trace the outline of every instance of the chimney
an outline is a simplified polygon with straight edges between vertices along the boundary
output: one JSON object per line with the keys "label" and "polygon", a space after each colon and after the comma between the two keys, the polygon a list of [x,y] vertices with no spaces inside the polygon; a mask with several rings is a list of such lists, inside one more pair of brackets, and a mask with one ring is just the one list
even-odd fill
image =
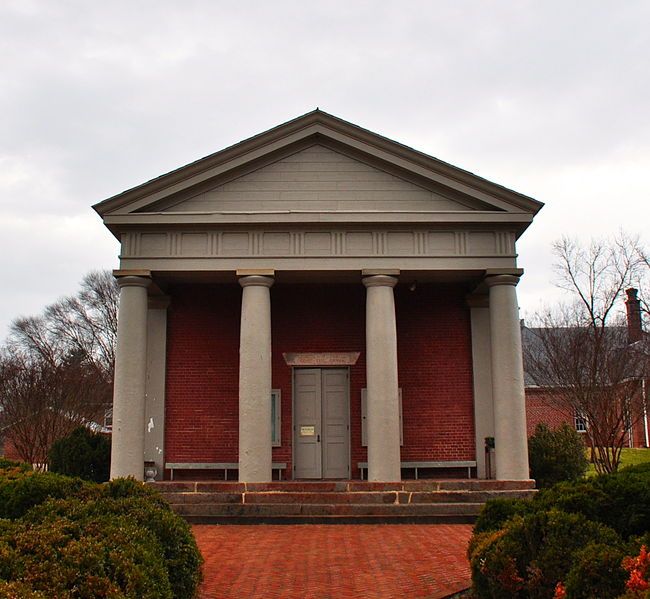
{"label": "chimney", "polygon": [[627,297],[626,301],[627,315],[628,341],[630,344],[641,340],[643,335],[642,328],[641,312],[640,301],[637,296],[638,290],[634,288],[630,288],[626,290]]}

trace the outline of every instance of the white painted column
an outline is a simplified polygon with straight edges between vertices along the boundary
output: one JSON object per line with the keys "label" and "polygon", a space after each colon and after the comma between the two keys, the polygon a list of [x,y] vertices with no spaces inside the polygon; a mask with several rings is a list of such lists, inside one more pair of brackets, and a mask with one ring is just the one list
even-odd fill
{"label": "white painted column", "polygon": [[492,376],[492,385],[494,408],[495,445],[496,461],[496,478],[500,480],[524,480],[529,479],[524,381],[521,336],[516,287],[520,277],[512,275],[487,276],[485,280],[489,288],[489,300]]}
{"label": "white painted column", "polygon": [[145,461],[154,462],[157,470],[156,480],[162,480],[164,471],[165,413],[166,357],[167,327],[167,310],[171,300],[168,296],[149,296],[148,306],[147,347],[147,369],[145,403],[145,442],[144,457]]}
{"label": "white painted column", "polygon": [[112,439],[111,468],[111,479],[130,476],[140,481],[144,479],[145,403],[147,353],[147,313],[148,309],[147,288],[151,282],[149,278],[133,276],[126,276],[118,279],[120,290],[114,384]]}
{"label": "white painted column", "polygon": [[244,482],[267,482],[272,480],[271,397],[272,382],[271,367],[271,318],[270,289],[274,281],[273,277],[253,275],[240,278],[239,282],[243,289],[241,317],[240,347],[239,394],[239,481]]}
{"label": "white painted column", "polygon": [[[492,394],[491,348],[489,301],[487,295],[469,295],[466,300],[470,309],[473,373],[474,407],[474,415],[477,473],[478,478],[487,478],[487,474],[485,450],[485,437],[494,437],[494,410]],[[496,460],[493,451],[490,457],[490,476],[494,478]]]}
{"label": "white painted column", "polygon": [[393,289],[397,282],[395,277],[383,275],[377,275],[363,278],[363,283],[367,289],[366,306],[366,357],[367,379],[367,434],[368,456],[368,481],[401,481],[400,456],[400,441],[398,381],[397,341],[394,298]]}

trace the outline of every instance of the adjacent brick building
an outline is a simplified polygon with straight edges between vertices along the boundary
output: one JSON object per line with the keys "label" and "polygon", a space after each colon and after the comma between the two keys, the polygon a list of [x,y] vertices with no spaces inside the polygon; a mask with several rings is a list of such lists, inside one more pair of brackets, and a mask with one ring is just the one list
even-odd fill
{"label": "adjacent brick building", "polygon": [[[568,424],[585,436],[585,443],[589,445],[588,420],[564,404],[558,390],[551,385],[545,386],[536,385],[532,377],[525,372],[526,392],[527,431],[530,437],[538,424],[545,424],[552,428],[556,428],[562,424]],[[648,402],[647,392],[649,381],[640,376],[631,378],[626,384],[630,389],[628,398],[633,396],[640,409],[634,410],[635,418],[631,418],[624,433],[626,447],[635,448],[649,448],[650,427],[647,410]],[[648,355],[648,335],[643,329],[640,301],[637,296],[638,290],[631,288],[626,291],[627,334],[621,329],[622,337],[627,337],[627,344],[638,344],[639,350]],[[524,344],[534,343],[534,330],[522,328],[522,340]]]}

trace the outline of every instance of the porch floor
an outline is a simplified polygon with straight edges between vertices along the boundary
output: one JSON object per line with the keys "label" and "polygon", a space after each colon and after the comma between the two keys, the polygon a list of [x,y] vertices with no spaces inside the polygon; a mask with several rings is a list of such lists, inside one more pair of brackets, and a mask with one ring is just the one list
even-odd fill
{"label": "porch floor", "polygon": [[224,598],[341,599],[353,598],[384,599],[405,597],[439,599],[468,588],[470,584],[469,566],[465,554],[472,527],[468,525],[377,525],[211,526],[199,525],[192,528],[205,560],[200,599]]}

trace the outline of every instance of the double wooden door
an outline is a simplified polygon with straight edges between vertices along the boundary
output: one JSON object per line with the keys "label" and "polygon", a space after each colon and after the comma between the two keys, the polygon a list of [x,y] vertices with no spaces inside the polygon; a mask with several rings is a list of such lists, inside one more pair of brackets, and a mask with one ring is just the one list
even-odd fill
{"label": "double wooden door", "polygon": [[294,372],[294,404],[293,408],[294,448],[294,479],[347,479],[350,475],[349,389],[349,370],[344,368],[296,368]]}

